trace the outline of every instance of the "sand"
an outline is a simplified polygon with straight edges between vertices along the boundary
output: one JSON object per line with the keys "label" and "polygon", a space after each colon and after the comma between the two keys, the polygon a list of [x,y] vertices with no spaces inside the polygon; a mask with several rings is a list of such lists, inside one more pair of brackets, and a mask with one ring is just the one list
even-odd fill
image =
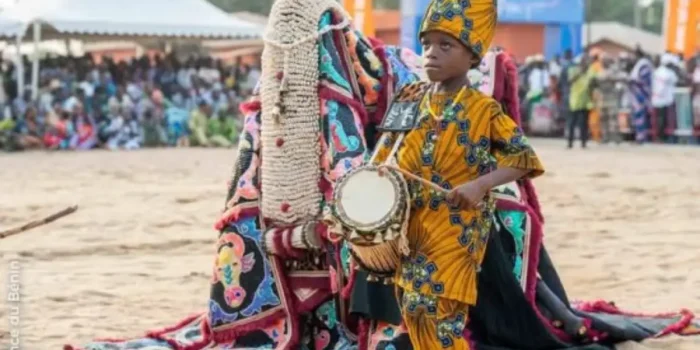
{"label": "sand", "polygon": [[[223,202],[225,186],[236,154],[232,150],[172,149],[112,153],[108,152],[0,154],[0,229],[12,227],[78,203],[79,211],[54,223],[0,241],[3,286],[11,261],[18,261],[21,276],[20,329],[23,349],[58,349],[65,343],[82,343],[94,337],[121,337],[142,335],[144,330],[171,325],[188,315],[205,309],[216,234],[212,227]],[[533,141],[549,172],[536,181],[546,218],[546,242],[572,299],[608,299],[627,309],[653,312],[672,311],[685,307],[700,313],[700,271],[697,267],[700,249],[700,147],[642,146],[623,145],[566,150],[562,141],[537,140]],[[650,349],[700,349],[700,339],[688,339],[670,338],[645,344]],[[8,343],[9,304],[4,296],[0,310],[0,344]]]}

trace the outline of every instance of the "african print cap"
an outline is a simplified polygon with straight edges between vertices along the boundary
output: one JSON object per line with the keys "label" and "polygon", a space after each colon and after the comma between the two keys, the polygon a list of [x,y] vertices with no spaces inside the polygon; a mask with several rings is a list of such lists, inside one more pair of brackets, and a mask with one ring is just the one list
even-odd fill
{"label": "african print cap", "polygon": [[497,19],[497,0],[432,0],[423,19],[420,29],[420,35],[429,31],[440,31],[453,36],[469,48],[481,59],[490,46],[494,36]]}

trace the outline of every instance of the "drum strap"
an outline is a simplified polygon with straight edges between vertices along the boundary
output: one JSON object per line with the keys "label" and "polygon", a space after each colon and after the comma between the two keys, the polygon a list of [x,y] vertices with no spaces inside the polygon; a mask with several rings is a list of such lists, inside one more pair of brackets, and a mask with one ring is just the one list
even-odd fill
{"label": "drum strap", "polygon": [[[383,165],[388,165],[394,157],[398,151],[400,147],[405,136],[405,132],[400,132],[397,137],[387,158],[384,160]],[[392,132],[384,132],[381,136],[379,141],[377,145],[383,145],[386,141],[388,139],[392,136]],[[372,164],[375,162],[381,148],[378,146],[373,153],[372,157],[370,158],[369,163]]]}

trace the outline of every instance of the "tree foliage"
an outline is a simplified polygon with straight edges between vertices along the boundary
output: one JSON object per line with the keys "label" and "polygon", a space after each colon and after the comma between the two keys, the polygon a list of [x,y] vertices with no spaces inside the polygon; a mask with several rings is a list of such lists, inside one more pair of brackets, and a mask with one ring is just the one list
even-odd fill
{"label": "tree foliage", "polygon": [[646,30],[658,33],[662,32],[664,1],[656,1],[650,6],[646,8],[642,8],[637,12],[637,0],[587,0],[590,11],[588,17],[591,22],[619,22],[631,26],[635,26],[635,16],[639,16],[639,22],[642,28]]}

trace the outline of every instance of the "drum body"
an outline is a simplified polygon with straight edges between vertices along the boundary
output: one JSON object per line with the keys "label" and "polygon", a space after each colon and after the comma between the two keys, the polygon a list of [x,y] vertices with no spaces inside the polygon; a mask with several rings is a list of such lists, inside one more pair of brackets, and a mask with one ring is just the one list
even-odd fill
{"label": "drum body", "polygon": [[408,198],[408,185],[402,175],[390,169],[384,169],[381,177],[377,166],[367,165],[352,170],[338,180],[335,184],[331,209],[331,220],[334,225],[334,231],[341,234],[348,242],[355,258],[359,264],[370,272],[381,275],[393,274],[400,260],[399,243],[400,236],[405,233],[409,211]]}

